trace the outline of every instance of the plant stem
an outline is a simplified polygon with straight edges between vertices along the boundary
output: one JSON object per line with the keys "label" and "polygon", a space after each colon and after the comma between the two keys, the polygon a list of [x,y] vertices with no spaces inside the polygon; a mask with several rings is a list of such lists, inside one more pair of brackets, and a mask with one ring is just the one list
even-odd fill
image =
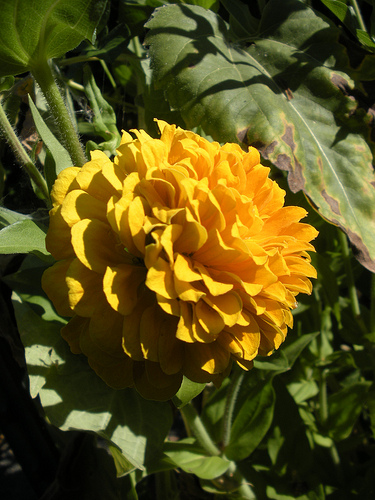
{"label": "plant stem", "polygon": [[98,57],[94,56],[89,57],[85,56],[74,56],[76,57],[72,57],[65,59],[60,60],[56,63],[61,67],[78,63],[99,61],[100,60]]}
{"label": "plant stem", "polygon": [[100,63],[110,82],[113,88],[116,89],[117,86],[115,81],[111,73],[110,72],[106,63],[104,60],[100,60]]}
{"label": "plant stem", "polygon": [[185,423],[186,428],[191,431],[205,450],[209,455],[214,456],[220,455],[220,451],[213,441],[194,407],[192,403],[188,403],[188,404],[181,408],[180,409],[181,414]]}
{"label": "plant stem", "polygon": [[339,229],[339,238],[341,246],[348,287],[348,292],[351,305],[352,312],[357,322],[363,333],[367,333],[367,329],[361,317],[361,313],[354,279],[352,267],[351,265],[349,248],[346,235],[343,231]]}
{"label": "plant stem", "polygon": [[7,141],[18,161],[25,169],[32,180],[38,188],[46,204],[48,204],[49,194],[46,181],[28,155],[17,136],[10,123],[7,117],[0,99],[0,129]]}
{"label": "plant stem", "polygon": [[[205,451],[211,456],[218,456],[221,454],[219,449],[213,441],[194,407],[191,402],[180,409],[187,431],[192,433],[197,439]],[[251,500],[255,500],[255,496],[252,490],[241,473],[237,468],[235,463],[231,462],[228,471],[224,474],[233,481],[234,480],[239,486],[237,491],[242,499]]]}
{"label": "plant stem", "polygon": [[319,414],[321,423],[323,426],[326,422],[328,417],[327,392],[327,385],[326,378],[329,371],[328,369],[324,369],[321,374],[320,388],[319,395]]}
{"label": "plant stem", "polygon": [[371,295],[370,293],[371,300],[370,321],[370,331],[371,333],[375,332],[375,273],[373,273],[371,277]]}
{"label": "plant stem", "polygon": [[228,388],[226,403],[223,419],[222,441],[223,449],[228,445],[230,441],[231,429],[233,418],[233,414],[235,405],[237,398],[238,393],[242,383],[244,376],[244,371],[235,370],[230,384]]}
{"label": "plant stem", "polygon": [[367,32],[366,26],[365,25],[360,11],[356,0],[350,0],[351,3],[354,9],[356,16],[358,22],[360,27],[363,31]]}
{"label": "plant stem", "polygon": [[58,129],[60,139],[68,151],[71,157],[73,162],[76,166],[81,167],[87,160],[83,150],[71,119],[62,97],[56,83],[50,66],[48,61],[41,61],[32,68],[32,73],[40,87],[43,94],[47,102]]}

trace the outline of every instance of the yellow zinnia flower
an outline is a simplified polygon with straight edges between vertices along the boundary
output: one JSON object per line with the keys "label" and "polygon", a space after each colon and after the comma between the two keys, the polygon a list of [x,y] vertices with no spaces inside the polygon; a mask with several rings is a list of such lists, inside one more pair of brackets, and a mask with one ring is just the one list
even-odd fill
{"label": "yellow zinnia flower", "polygon": [[51,193],[53,204],[46,242],[47,248],[58,262],[43,274],[43,287],[61,315],[73,317],[61,331],[74,353],[84,353],[92,367],[102,379],[115,388],[134,386],[147,398],[168,399],[179,389],[183,375],[196,382],[219,382],[228,374],[233,360],[245,369],[250,369],[256,354],[267,356],[280,346],[293,322],[290,310],[295,307],[297,293],[311,293],[310,277],[317,276],[306,251],[315,250],[309,242],[318,234],[312,226],[298,222],[307,213],[300,207],[284,207],[284,191],[268,177],[269,169],[261,165],[258,151],[251,147],[246,153],[236,144],[221,145],[159,120],[160,139],[153,139],[143,131],[134,130],[135,139],[125,131],[114,162],[99,151],[92,152],[91,160],[81,168],[70,167],[60,173]]}

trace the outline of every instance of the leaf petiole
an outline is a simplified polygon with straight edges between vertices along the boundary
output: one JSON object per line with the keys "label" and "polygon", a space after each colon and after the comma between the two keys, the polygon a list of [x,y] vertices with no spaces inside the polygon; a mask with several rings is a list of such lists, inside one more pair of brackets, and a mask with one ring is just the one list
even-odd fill
{"label": "leaf petiole", "polygon": [[48,104],[53,117],[56,123],[61,141],[68,151],[75,166],[81,167],[87,160],[79,140],[78,136],[68,112],[53,75],[52,70],[48,61],[39,61],[31,70]]}
{"label": "leaf petiole", "polygon": [[10,123],[0,100],[0,130],[6,139],[20,164],[24,167],[32,181],[33,181],[38,188],[43,198],[47,205],[49,204],[49,194],[46,181],[33,162],[28,155],[18,138]]}

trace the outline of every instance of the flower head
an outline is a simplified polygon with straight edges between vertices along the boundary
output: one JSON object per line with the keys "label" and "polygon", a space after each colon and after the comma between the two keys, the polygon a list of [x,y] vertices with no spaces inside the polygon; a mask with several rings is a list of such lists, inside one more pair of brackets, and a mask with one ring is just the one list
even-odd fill
{"label": "flower head", "polygon": [[159,120],[160,139],[153,139],[143,131],[134,130],[135,138],[125,132],[113,163],[101,151],[93,151],[91,160],[81,168],[70,167],[61,172],[51,192],[54,207],[51,211],[46,246],[58,262],[44,273],[43,286],[60,314],[73,317],[61,331],[74,353],[84,353],[93,369],[111,386],[118,388],[133,386],[146,397],[165,400],[178,391],[183,375],[194,381],[220,383],[235,360],[243,369],[250,369],[257,354],[267,356],[280,346],[293,322],[291,311],[295,306],[297,293],[311,293],[310,277],[317,276],[307,252],[314,250],[310,242],[318,233],[312,226],[298,222],[307,214],[303,208],[284,206],[284,191],[268,177],[269,169],[261,165],[258,151],[252,147],[246,153],[236,144],[221,145]]}

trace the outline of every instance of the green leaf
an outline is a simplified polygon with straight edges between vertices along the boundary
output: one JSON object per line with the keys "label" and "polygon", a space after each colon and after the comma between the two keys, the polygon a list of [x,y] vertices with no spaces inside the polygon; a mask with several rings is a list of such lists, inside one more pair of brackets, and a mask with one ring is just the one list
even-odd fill
{"label": "green leaf", "polygon": [[194,398],[202,392],[206,386],[206,384],[199,383],[193,382],[185,377],[184,377],[180,388],[172,399],[173,402],[177,408],[181,408],[191,401]]}
{"label": "green leaf", "polygon": [[100,41],[96,46],[90,46],[83,50],[81,54],[87,57],[96,57],[104,60],[108,62],[112,62],[123,52],[127,45],[130,37],[130,32],[128,28],[125,24],[119,24],[102,39]]}
{"label": "green leaf", "polygon": [[221,0],[221,3],[230,14],[230,25],[232,30],[239,39],[252,39],[257,31],[259,26],[259,20],[254,17],[250,12],[248,6],[244,4],[241,0]]}
{"label": "green leaf", "polygon": [[344,2],[345,1],[339,0],[321,0],[323,4],[327,7],[338,17],[341,22],[343,22],[347,21],[349,16],[353,15],[353,9]]}
{"label": "green leaf", "polygon": [[84,82],[85,92],[89,100],[90,106],[92,108],[94,115],[92,123],[79,123],[79,132],[101,137],[106,140],[99,144],[89,140],[85,147],[89,150],[98,149],[103,151],[109,156],[116,154],[116,148],[120,145],[121,136],[118,131],[117,126],[116,116],[113,109],[103,97],[96,83],[93,75],[89,67],[85,65],[84,72]]}
{"label": "green leaf", "polygon": [[287,0],[281,4],[276,0],[270,0],[264,9],[259,29],[260,37],[244,50],[231,43],[227,25],[211,11],[188,5],[172,5],[157,9],[146,26],[150,29],[145,43],[149,46],[156,85],[165,91],[171,106],[179,110],[189,129],[200,124],[206,133],[221,142],[231,141],[256,146],[264,157],[279,168],[289,172],[288,181],[293,193],[303,189],[322,216],[342,228],[356,247],[358,260],[369,269],[375,272],[375,178],[372,166],[372,153],[366,140],[370,136],[367,125],[369,118],[358,107],[357,101],[350,95],[354,85],[346,73],[337,69],[348,67],[348,60],[343,46],[338,43],[339,30],[317,15],[304,3],[297,0]]}
{"label": "green leaf", "polygon": [[27,219],[29,219],[29,216],[20,213],[15,211],[10,210],[4,207],[0,207],[0,228],[5,227],[14,223],[20,221]]}
{"label": "green leaf", "polygon": [[135,468],[143,469],[146,463],[153,460],[154,455],[159,453],[163,442],[172,422],[171,408],[168,404],[144,400],[133,389],[115,390],[106,385],[89,366],[85,357],[72,354],[67,343],[63,340],[60,334],[61,322],[47,321],[35,312],[31,297],[15,295],[13,302],[18,328],[25,347],[26,358],[30,380],[30,386],[33,397],[38,395],[49,421],[62,430],[76,429],[94,432],[104,437],[124,455],[123,461],[114,452],[118,472],[123,473]]}
{"label": "green leaf", "polygon": [[95,29],[104,11],[107,0],[2,0],[1,6],[0,29],[0,76],[16,75],[32,69],[39,61],[63,56],[66,52],[73,49],[84,39],[92,40]]}
{"label": "green leaf", "polygon": [[52,162],[47,162],[45,170],[46,177],[49,189],[51,189],[54,182],[58,174],[64,169],[73,165],[72,161],[68,152],[67,151],[56,138],[44,121],[29,94],[29,104],[35,125],[39,134],[50,153],[54,161]]}
{"label": "green leaf", "polygon": [[14,222],[0,230],[0,254],[32,253],[44,260],[51,260],[51,257],[45,246],[45,238],[47,230],[45,226],[30,219],[25,219]]}
{"label": "green leaf", "polygon": [[185,472],[192,473],[203,479],[213,479],[220,476],[226,472],[230,466],[230,462],[218,456],[207,456],[202,448],[197,443],[196,438],[188,438],[175,442],[167,442],[164,444],[163,451],[175,462],[176,466],[184,470]]}
{"label": "green leaf", "polygon": [[275,399],[275,394],[272,384],[272,378],[263,379],[254,372],[250,372],[241,387],[239,397],[234,410],[235,417],[231,427],[230,442],[224,451],[227,458],[236,461],[242,460],[249,456],[257,447],[266,434],[272,422]]}
{"label": "green leaf", "polygon": [[349,436],[356,421],[361,413],[367,397],[367,393],[371,385],[371,382],[358,382],[346,387],[328,397],[328,418],[326,424],[326,428],[330,437],[337,441],[343,440]]}
{"label": "green leaf", "polygon": [[358,39],[362,44],[369,48],[373,49],[375,48],[375,44],[373,40],[367,32],[363,30],[359,29],[357,29],[356,32]]}
{"label": "green leaf", "polygon": [[291,368],[301,353],[319,334],[319,332],[309,334],[305,334],[289,343],[285,346],[281,346],[282,351],[288,360],[288,367]]}
{"label": "green leaf", "polygon": [[4,77],[0,78],[0,92],[3,92],[10,89],[14,84],[14,77],[10,76],[6,76],[8,77]]}

